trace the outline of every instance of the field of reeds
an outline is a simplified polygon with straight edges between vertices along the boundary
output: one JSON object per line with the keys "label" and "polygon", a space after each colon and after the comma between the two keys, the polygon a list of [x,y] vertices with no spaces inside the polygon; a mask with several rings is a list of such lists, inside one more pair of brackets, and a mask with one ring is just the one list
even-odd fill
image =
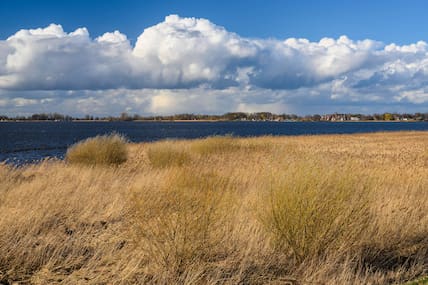
{"label": "field of reeds", "polygon": [[315,136],[242,138],[218,137],[187,141],[170,140],[153,143],[132,144],[117,135],[92,139],[70,148],[66,160],[46,160],[38,164],[16,168],[0,164],[0,284],[401,284],[428,276],[428,132],[399,132],[390,133]]}

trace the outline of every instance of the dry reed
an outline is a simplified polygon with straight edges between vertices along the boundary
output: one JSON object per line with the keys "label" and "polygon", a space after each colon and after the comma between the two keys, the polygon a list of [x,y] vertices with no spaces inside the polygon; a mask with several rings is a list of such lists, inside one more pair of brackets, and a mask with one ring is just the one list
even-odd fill
{"label": "dry reed", "polygon": [[388,133],[298,137],[217,138],[189,141],[175,141],[126,145],[129,158],[118,167],[102,167],[90,161],[92,167],[52,160],[17,168],[0,163],[0,284],[142,284],[267,284],[380,284],[403,283],[427,276],[428,260],[428,132],[400,132]]}
{"label": "dry reed", "polygon": [[66,161],[70,163],[74,163],[90,165],[117,165],[123,163],[127,160],[127,155],[126,140],[123,136],[116,134],[106,135],[98,136],[84,140],[75,144],[68,149],[66,155]]}

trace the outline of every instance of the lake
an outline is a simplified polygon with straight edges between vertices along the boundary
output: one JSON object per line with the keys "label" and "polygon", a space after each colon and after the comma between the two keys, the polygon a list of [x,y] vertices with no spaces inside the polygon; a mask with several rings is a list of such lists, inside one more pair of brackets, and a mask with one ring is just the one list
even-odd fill
{"label": "lake", "polygon": [[68,147],[80,140],[102,134],[116,132],[125,135],[131,142],[140,142],[155,141],[165,139],[186,139],[201,138],[209,136],[230,134],[235,136],[246,137],[269,135],[305,135],[328,134],[345,134],[390,131],[401,131],[405,130],[428,131],[428,122],[0,122],[0,161],[18,165],[35,162],[47,157],[63,158]]}

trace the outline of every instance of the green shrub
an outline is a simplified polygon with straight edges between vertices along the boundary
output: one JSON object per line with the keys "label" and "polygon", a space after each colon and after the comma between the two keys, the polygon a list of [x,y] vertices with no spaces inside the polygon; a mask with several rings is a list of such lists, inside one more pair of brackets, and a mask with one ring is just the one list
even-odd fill
{"label": "green shrub", "polygon": [[123,136],[116,134],[112,134],[108,135],[104,135],[86,139],[73,145],[67,150],[66,157],[66,161],[70,163],[74,163],[90,165],[118,165],[125,162],[127,159],[127,140]]}

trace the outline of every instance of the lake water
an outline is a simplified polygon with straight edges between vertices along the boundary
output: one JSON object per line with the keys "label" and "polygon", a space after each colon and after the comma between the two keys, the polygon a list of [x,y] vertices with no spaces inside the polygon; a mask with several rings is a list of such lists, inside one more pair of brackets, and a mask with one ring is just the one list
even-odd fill
{"label": "lake water", "polygon": [[68,147],[77,141],[93,136],[115,132],[125,135],[130,141],[135,142],[153,141],[165,139],[185,139],[200,138],[209,136],[230,134],[237,136],[246,137],[268,135],[304,135],[327,134],[344,134],[389,131],[414,130],[421,131],[428,131],[428,122],[301,122],[1,122],[0,127],[0,161],[19,165],[40,160],[46,157],[52,157],[63,158]]}

